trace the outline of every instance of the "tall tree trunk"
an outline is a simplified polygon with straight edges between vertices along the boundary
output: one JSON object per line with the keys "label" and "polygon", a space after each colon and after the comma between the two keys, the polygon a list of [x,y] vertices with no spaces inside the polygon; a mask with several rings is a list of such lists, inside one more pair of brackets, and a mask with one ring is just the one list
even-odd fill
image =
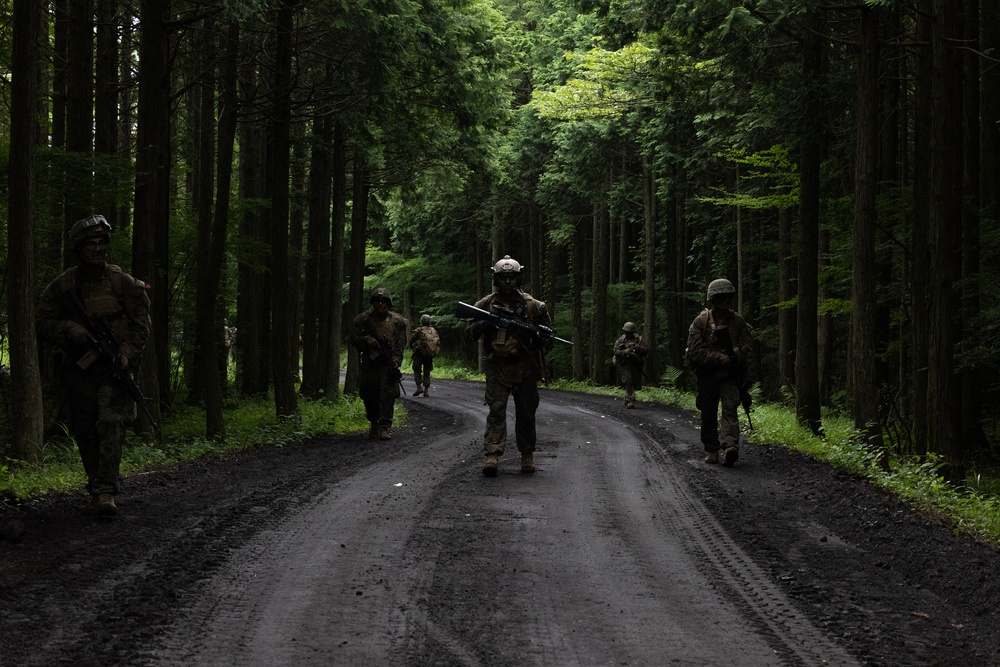
{"label": "tall tree trunk", "polygon": [[293,126],[292,149],[294,157],[290,170],[291,198],[290,196],[289,231],[288,291],[286,299],[289,307],[289,360],[292,370],[291,376],[297,382],[301,380],[300,365],[301,326],[300,297],[302,286],[302,262],[305,214],[305,171],[306,149],[304,133],[305,127],[303,123],[297,123]]}
{"label": "tall tree trunk", "polygon": [[961,442],[959,438],[960,388],[954,365],[954,347],[960,336],[956,328],[960,294],[958,290],[962,263],[962,128],[963,34],[961,20],[963,5],[962,0],[934,0],[935,19],[932,31],[933,73],[930,216],[930,244],[932,249],[932,267],[930,287],[930,328],[928,361],[929,450],[941,454],[946,462],[945,476],[953,481],[964,477]]}
{"label": "tall tree trunk", "polygon": [[329,351],[328,346],[319,342],[328,335],[330,309],[326,295],[330,294],[331,169],[330,151],[333,123],[329,115],[323,114],[313,118],[308,191],[308,228],[305,261],[305,280],[303,293],[302,342],[302,382],[299,393],[315,399],[327,385],[326,373],[329,368],[327,355]]}
{"label": "tall tree trunk", "polygon": [[[53,0],[54,25],[53,32],[53,59],[51,148],[66,148],[66,121],[68,66],[69,0]],[[53,220],[59,220],[58,226],[53,225],[54,233],[47,245],[56,250],[62,252],[63,266],[67,267],[74,263],[68,243],[64,249],[63,243],[68,229],[64,207],[66,192],[60,187],[55,194],[51,209]],[[66,177],[64,169],[54,164],[50,175],[53,183],[63,183]]]}
{"label": "tall tree trunk", "polygon": [[[92,0],[69,0],[69,12],[66,145],[68,152],[78,154],[82,165],[91,165],[94,146],[93,142],[94,42],[93,35],[94,21]],[[65,210],[65,225],[67,230],[76,221],[93,213],[91,198],[94,190],[89,168],[72,170],[64,187],[69,194]]]}
{"label": "tall tree trunk", "polygon": [[292,50],[291,40],[294,0],[284,0],[275,14],[275,73],[271,133],[270,137],[272,161],[270,165],[271,199],[270,269],[272,313],[271,340],[273,382],[276,413],[279,417],[292,415],[298,411],[293,379],[293,366],[290,358],[292,313],[293,304],[289,304],[289,206],[290,150]]}
{"label": "tall tree trunk", "polygon": [[[918,49],[914,111],[914,178],[912,187],[913,199],[911,322],[912,338],[912,402],[913,434],[915,453],[921,455],[928,452],[929,436],[929,417],[928,374],[930,323],[930,241],[931,143],[932,138],[931,121],[933,80],[932,51],[929,46],[925,46]],[[933,0],[919,0],[917,15],[917,40],[919,44],[929,45],[931,40]]]}
{"label": "tall tree trunk", "polygon": [[346,207],[346,139],[343,124],[337,121],[333,129],[332,187],[332,236],[331,241],[329,306],[330,316],[326,337],[328,350],[327,376],[324,394],[331,401],[339,399],[341,342],[344,337],[344,302],[343,298]]}
{"label": "tall tree trunk", "polygon": [[572,376],[574,380],[581,381],[586,378],[584,349],[582,343],[585,339],[583,326],[582,305],[584,284],[585,242],[585,233],[582,221],[578,218],[575,224],[574,237],[574,243],[572,249],[572,272],[571,281],[572,339],[575,343],[572,349]]}
{"label": "tall tree trunk", "polygon": [[[366,301],[364,297],[364,282],[367,230],[367,202],[369,190],[366,180],[366,171],[362,156],[356,152],[354,159],[352,198],[350,260],[349,273],[350,277],[349,296],[350,312],[355,315],[366,309]],[[344,391],[348,393],[356,393],[358,389],[359,358],[357,349],[350,347],[348,354],[348,365]]]}
{"label": "tall tree trunk", "polygon": [[[778,324],[779,379],[781,387],[793,387],[795,383],[794,372],[795,328],[795,309],[782,305],[777,312]],[[783,208],[778,211],[779,243],[779,270],[778,301],[782,304],[790,304],[793,294],[792,289],[794,274],[794,264],[792,250],[792,240],[791,217],[789,209]]]}
{"label": "tall tree trunk", "polygon": [[[964,339],[974,333],[972,328],[980,315],[980,229],[981,201],[979,192],[981,167],[980,156],[980,76],[979,55],[981,51],[979,39],[979,0],[965,0],[964,26],[966,53],[964,57],[964,106],[963,143],[964,153],[962,246],[963,250],[961,320],[966,326],[959,333]],[[967,447],[979,447],[987,444],[981,426],[983,407],[983,373],[977,368],[966,368],[961,375],[961,393],[960,440]],[[994,191],[1000,183],[995,183],[989,188]],[[988,66],[997,68],[995,61]]]}
{"label": "tall tree trunk", "polygon": [[[118,65],[119,55],[117,31],[116,0],[98,0],[97,45],[96,61],[95,116],[94,123],[95,133],[94,144],[96,152],[109,158],[115,155],[117,150],[118,126]],[[102,188],[102,200],[95,202],[96,210],[102,212],[114,229],[119,229],[118,212],[118,202]],[[99,178],[111,184],[112,175],[108,169],[101,169]]]}
{"label": "tall tree trunk", "polygon": [[590,359],[590,380],[595,384],[605,384],[608,380],[606,368],[608,355],[606,343],[607,317],[608,265],[609,251],[608,244],[609,232],[607,207],[602,202],[593,205],[593,231],[594,235],[593,254],[593,266],[592,305]]}
{"label": "tall tree trunk", "polygon": [[198,334],[201,357],[202,381],[205,387],[206,421],[206,437],[210,439],[225,437],[225,427],[223,407],[223,387],[216,363],[218,357],[216,332],[224,324],[216,318],[229,221],[230,194],[239,99],[237,89],[240,26],[234,21],[229,25],[226,39],[224,67],[222,73],[218,136],[218,163],[215,211],[209,242],[206,265],[198,291]]}
{"label": "tall tree trunk", "polygon": [[643,213],[644,280],[643,329],[648,351],[645,367],[648,374],[658,373],[659,361],[656,354],[657,340],[659,334],[657,325],[656,260],[656,181],[652,163],[649,157],[644,155],[642,159]]}
{"label": "tall tree trunk", "polygon": [[[850,374],[853,391],[851,402],[854,427],[863,433],[872,452],[883,450],[878,408],[878,390],[875,319],[875,242],[877,186],[878,132],[878,108],[879,10],[865,7],[860,10],[858,79],[857,84],[856,145],[854,192],[854,209],[852,275],[852,297]],[[885,454],[880,453],[880,464],[887,468],[888,461]]]}
{"label": "tall tree trunk", "polygon": [[39,37],[41,32],[40,5],[34,0],[15,0],[13,7],[14,17],[10,130],[8,213],[17,224],[7,224],[8,254],[7,258],[9,347],[11,382],[11,402],[9,409],[12,433],[10,453],[14,458],[30,462],[39,461],[43,443],[44,421],[38,351],[34,325],[34,280],[35,160],[39,129],[37,123]]}
{"label": "tall tree trunk", "polygon": [[[170,0],[142,0],[140,19],[142,30],[139,54],[139,96],[137,116],[135,208],[132,268],[132,275],[152,285],[152,340],[143,352],[140,373],[145,394],[152,399],[152,415],[160,422],[161,397],[169,396],[168,296],[167,265],[161,261],[161,248],[166,242],[170,208],[169,194],[170,172],[170,96],[169,41],[166,25],[170,12]],[[148,432],[152,426],[145,423],[141,412],[138,418],[142,428]]]}
{"label": "tall tree trunk", "polygon": [[[818,291],[818,253],[821,147],[819,127],[806,128],[801,142],[798,259],[796,363],[795,367],[796,385],[796,413],[799,420],[817,434],[821,432],[821,413],[818,368],[817,337]],[[810,82],[803,118],[817,125],[822,125],[822,103],[814,84],[822,77],[822,46],[818,30],[807,35],[803,50],[803,73],[805,82]]]}

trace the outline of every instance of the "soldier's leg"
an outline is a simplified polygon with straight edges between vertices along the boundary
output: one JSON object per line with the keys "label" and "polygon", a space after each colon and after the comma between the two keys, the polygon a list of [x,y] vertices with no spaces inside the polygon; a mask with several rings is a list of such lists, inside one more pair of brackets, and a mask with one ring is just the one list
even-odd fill
{"label": "soldier's leg", "polygon": [[735,380],[730,379],[720,382],[719,387],[720,401],[722,405],[722,416],[719,436],[721,447],[724,453],[724,465],[731,466],[738,458],[739,438],[738,409],[740,402],[739,390]]}
{"label": "soldier's leg", "polygon": [[423,364],[422,356],[415,352],[412,354],[412,364],[414,381],[416,386],[416,390],[412,396],[418,396],[422,394]]}
{"label": "soldier's leg", "polygon": [[536,411],[539,404],[539,395],[536,382],[526,381],[514,388],[513,392],[515,408],[515,431],[517,448],[523,454],[533,454],[536,444]]}
{"label": "soldier's leg", "polygon": [[719,401],[720,400],[718,382],[714,377],[707,373],[698,375],[698,389],[696,404],[701,413],[701,430],[700,437],[706,452],[710,454],[717,454],[720,447],[718,415]]}
{"label": "soldier's leg", "polygon": [[125,422],[134,416],[135,404],[125,391],[115,383],[109,382],[100,385],[98,389],[98,410],[97,429],[99,436],[99,450],[97,466],[92,485],[94,494],[116,494],[120,492],[120,467],[125,437]]}
{"label": "soldier's leg", "polygon": [[98,385],[87,378],[82,372],[71,371],[66,375],[68,425],[69,433],[75,440],[88,481],[87,490],[92,495],[97,495],[92,486],[99,468],[100,445],[100,437],[97,426],[98,418]]}
{"label": "soldier's leg", "polygon": [[484,452],[487,456],[494,455],[499,457],[504,453],[507,437],[507,405],[511,389],[487,375],[485,400],[489,408],[483,442]]}
{"label": "soldier's leg", "polygon": [[433,369],[433,358],[428,358],[424,361],[423,370],[423,384],[425,388],[430,386],[431,381],[431,373]]}
{"label": "soldier's leg", "polygon": [[381,374],[379,388],[379,427],[388,429],[392,425],[395,400],[399,397],[400,393],[399,383],[395,379],[388,368]]}

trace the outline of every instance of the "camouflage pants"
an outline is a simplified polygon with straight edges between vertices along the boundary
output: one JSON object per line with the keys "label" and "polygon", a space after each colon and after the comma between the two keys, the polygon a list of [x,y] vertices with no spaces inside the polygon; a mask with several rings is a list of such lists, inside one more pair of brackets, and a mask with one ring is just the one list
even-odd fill
{"label": "camouflage pants", "polygon": [[642,368],[640,365],[628,363],[619,363],[619,373],[620,381],[625,390],[625,400],[634,400],[635,396],[635,390],[641,387],[641,380]]}
{"label": "camouflage pants", "polygon": [[413,352],[412,357],[412,364],[415,384],[419,385],[430,386],[430,375],[433,369],[433,358],[424,356],[418,352]]}
{"label": "camouflage pants", "polygon": [[392,365],[383,361],[362,363],[359,375],[359,395],[364,404],[367,418],[370,423],[376,423],[381,427],[388,427],[392,425],[395,400],[400,396],[400,386]]}
{"label": "camouflage pants", "polygon": [[108,493],[116,494],[120,492],[120,467],[125,437],[125,422],[134,419],[136,406],[127,392],[109,377],[91,378],[86,373],[73,369],[64,378],[67,398],[68,427],[71,435],[75,439],[88,480],[87,489],[93,495]]}
{"label": "camouflage pants", "polygon": [[[701,439],[706,452],[716,452],[722,449],[739,446],[738,408],[740,404],[740,391],[735,379],[730,377],[719,379],[711,372],[698,372],[698,383],[697,406],[701,413]],[[722,407],[721,425],[719,418],[719,410],[720,402]]]}
{"label": "camouflage pants", "polygon": [[489,408],[484,439],[484,450],[486,455],[502,455],[505,449],[507,438],[507,425],[506,414],[509,397],[513,395],[515,410],[515,435],[517,449],[523,454],[530,454],[534,452],[536,443],[536,430],[535,413],[540,401],[536,381],[532,380],[509,386],[498,381],[491,373],[487,373],[485,398]]}

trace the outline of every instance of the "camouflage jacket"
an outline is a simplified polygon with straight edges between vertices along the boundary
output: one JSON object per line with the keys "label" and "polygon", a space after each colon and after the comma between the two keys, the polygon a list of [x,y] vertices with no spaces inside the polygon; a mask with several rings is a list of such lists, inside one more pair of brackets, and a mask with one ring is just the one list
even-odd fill
{"label": "camouflage jacket", "polygon": [[67,294],[74,289],[93,319],[105,318],[121,339],[119,353],[127,356],[130,365],[135,367],[151,333],[150,303],[147,284],[127,274],[117,265],[105,264],[104,269],[96,279],[85,278],[77,267],[70,267],[49,284],[41,296],[37,310],[36,329],[40,339],[57,347],[63,352],[63,365],[73,364],[89,350],[69,339],[68,331],[73,324],[85,325],[84,319],[74,306]]}
{"label": "camouflage jacket", "polygon": [[615,364],[628,364],[643,365],[647,350],[641,336],[636,333],[630,337],[626,334],[622,334],[615,342],[613,348],[613,359]]}
{"label": "camouflage jacket", "polygon": [[731,341],[733,349],[738,352],[745,366],[747,375],[744,379],[748,381],[752,380],[754,373],[754,361],[753,329],[737,311],[729,311],[729,318],[725,325],[719,326],[711,314],[711,310],[706,308],[694,319],[689,329],[686,357],[690,364],[697,370],[710,370],[716,372],[717,377],[725,377],[734,370],[724,338],[727,334]]}
{"label": "camouflage jacket", "polygon": [[[361,354],[361,359],[363,363],[384,361],[384,356],[378,343],[378,339],[383,337],[387,339],[392,363],[398,368],[402,363],[407,342],[406,335],[406,322],[401,315],[390,310],[382,321],[375,317],[373,311],[365,311],[357,316],[354,320],[350,342]],[[377,332],[378,336],[373,336],[371,327]]]}

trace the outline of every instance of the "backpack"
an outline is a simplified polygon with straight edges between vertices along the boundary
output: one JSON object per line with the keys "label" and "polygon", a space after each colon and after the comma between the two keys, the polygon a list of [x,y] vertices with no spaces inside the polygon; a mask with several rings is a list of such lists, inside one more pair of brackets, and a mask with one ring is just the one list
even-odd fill
{"label": "backpack", "polygon": [[433,327],[422,328],[420,337],[417,343],[417,348],[421,355],[430,358],[436,357],[440,351],[440,339],[437,330]]}

